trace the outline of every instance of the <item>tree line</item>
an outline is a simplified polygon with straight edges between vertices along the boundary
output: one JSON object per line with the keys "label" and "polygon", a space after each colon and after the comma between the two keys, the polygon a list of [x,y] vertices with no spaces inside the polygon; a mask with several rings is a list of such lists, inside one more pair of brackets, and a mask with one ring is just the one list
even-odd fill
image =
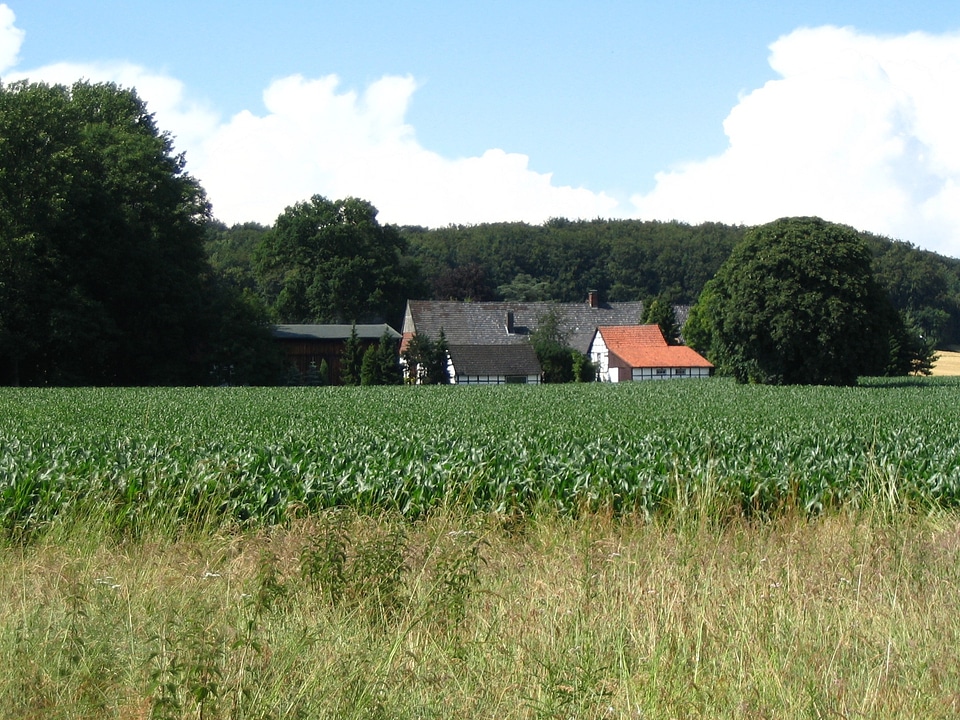
{"label": "tree line", "polygon": [[[396,292],[370,296],[375,302],[359,303],[367,317],[400,322],[406,298],[481,301],[498,300],[580,302],[592,289],[608,301],[631,301],[658,298],[674,304],[692,305],[750,228],[712,223],[693,225],[677,222],[630,220],[573,221],[554,219],[539,226],[525,223],[495,223],[441,228],[399,227],[389,234],[394,261],[387,265]],[[905,313],[924,335],[942,345],[960,344],[960,261],[920,249],[910,243],[863,232],[857,233],[870,250],[872,271],[898,311]],[[269,311],[292,321],[284,312],[286,297],[280,298],[276,263],[265,273],[264,251],[277,229],[253,224],[227,226],[214,222],[205,242],[211,262],[240,286],[259,294]],[[283,270],[302,284],[309,262],[299,269],[296,263],[286,262]],[[314,316],[343,317],[329,314],[335,302],[314,308]],[[320,285],[336,281],[321,269]]]}
{"label": "tree line", "polygon": [[[318,195],[292,204],[269,227],[249,222],[228,227],[213,217],[203,189],[136,92],[112,85],[81,82],[68,86],[23,82],[0,86],[0,384],[255,384],[281,382],[284,369],[268,330],[272,322],[385,322],[400,328],[406,299],[495,300],[581,302],[592,289],[609,301],[656,300],[662,304],[694,304],[751,228],[721,224],[618,220],[573,221],[557,218],[541,224],[497,223],[431,229],[380,224],[374,205],[360,198],[330,199]],[[929,342],[960,344],[960,262],[890,238],[858,233],[869,252],[872,273],[895,309]]]}

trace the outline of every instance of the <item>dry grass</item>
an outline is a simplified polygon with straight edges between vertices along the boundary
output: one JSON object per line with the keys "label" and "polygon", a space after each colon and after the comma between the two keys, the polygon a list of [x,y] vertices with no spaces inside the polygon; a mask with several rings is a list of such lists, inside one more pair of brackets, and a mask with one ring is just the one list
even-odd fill
{"label": "dry grass", "polygon": [[938,358],[933,367],[932,374],[936,376],[960,376],[960,352],[947,350],[937,350]]}
{"label": "dry grass", "polygon": [[[515,519],[446,515],[413,525],[387,518],[307,519],[281,531],[123,544],[80,534],[0,554],[0,717],[42,717],[577,718],[700,717],[716,718],[887,717],[955,717],[960,711],[960,667],[955,660],[960,631],[960,522],[957,518],[830,516],[811,522],[799,517],[761,524],[653,523],[604,517]],[[343,557],[316,542],[335,536],[345,540]],[[397,556],[403,561],[398,584],[382,583]]]}

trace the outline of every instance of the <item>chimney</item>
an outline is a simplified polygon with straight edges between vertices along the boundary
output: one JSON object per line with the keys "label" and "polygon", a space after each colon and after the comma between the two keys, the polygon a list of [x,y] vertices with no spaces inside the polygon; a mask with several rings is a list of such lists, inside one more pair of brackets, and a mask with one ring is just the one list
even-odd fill
{"label": "chimney", "polygon": [[514,313],[512,310],[508,310],[506,316],[506,329],[508,334],[514,334],[514,324],[515,322]]}
{"label": "chimney", "polygon": [[594,290],[590,290],[588,293],[588,301],[589,307],[595,309],[599,307],[599,296],[598,291]]}

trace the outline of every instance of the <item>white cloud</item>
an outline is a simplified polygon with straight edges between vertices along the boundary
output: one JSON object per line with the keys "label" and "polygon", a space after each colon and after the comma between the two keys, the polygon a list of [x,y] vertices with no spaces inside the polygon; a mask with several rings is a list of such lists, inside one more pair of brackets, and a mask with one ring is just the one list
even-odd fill
{"label": "white cloud", "polygon": [[744,96],[723,123],[729,145],[723,154],[658,174],[656,187],[649,194],[633,196],[632,202],[641,217],[754,224],[789,215],[815,215],[912,242],[951,255],[960,256],[960,106],[954,89],[960,86],[960,34],[934,36],[918,33],[894,37],[877,37],[832,27],[799,30],[771,44],[770,65],[781,77]]}
{"label": "white cloud", "polygon": [[[847,29],[824,27],[795,31],[771,44],[770,64],[780,77],[743,96],[723,123],[730,144],[723,154],[657,174],[653,191],[633,196],[629,213],[638,217],[754,224],[789,215],[814,214],[960,257],[960,103],[954,90],[960,86],[960,34],[875,37]],[[379,208],[381,221],[434,226],[504,220],[542,221],[550,217],[586,218],[623,216],[626,212],[610,194],[553,184],[552,175],[532,170],[528,156],[493,148],[475,157],[449,158],[423,147],[405,117],[418,86],[412,77],[386,76],[358,92],[342,88],[336,75],[310,79],[297,75],[275,80],[263,93],[263,109],[249,109],[222,119],[209,106],[192,98],[181,80],[127,62],[51,65],[31,71],[3,72],[6,82],[22,77],[66,84],[82,78],[135,87],[155,114],[160,128],[173,133],[178,150],[187,152],[188,168],[205,186],[218,218],[229,223],[249,221],[272,223],[285,207],[317,193],[332,198],[355,196],[370,200]],[[14,65],[23,37],[8,6],[0,4],[0,73]]]}
{"label": "white cloud", "polygon": [[591,218],[610,215],[618,205],[612,198],[586,190],[553,186],[550,175],[530,170],[527,156],[490,149],[479,157],[447,159],[422,147],[404,118],[417,85],[411,77],[387,76],[367,87],[362,94],[340,90],[336,75],[311,80],[298,75],[276,80],[263,93],[266,112],[260,116],[247,109],[224,122],[202,105],[189,101],[181,81],[126,62],[78,64],[64,62],[15,75],[37,81],[68,84],[80,79],[115,82],[124,87],[135,87],[156,117],[159,127],[174,134],[177,150],[186,152],[189,172],[199,179],[207,192],[217,218],[228,223],[255,221],[270,225],[286,207],[317,194],[333,198],[352,196],[368,199],[379,209],[381,222],[437,226],[517,219],[537,223],[555,216]]}
{"label": "white cloud", "polygon": [[25,32],[15,26],[15,13],[5,4],[0,4],[0,73],[4,73],[9,69],[15,66],[24,37]]}
{"label": "white cloud", "polygon": [[286,206],[317,193],[331,197],[360,196],[376,204],[382,221],[436,226],[499,220],[543,221],[552,216],[583,217],[607,216],[616,209],[616,201],[606,195],[551,184],[551,176],[530,170],[527,156],[491,149],[478,158],[447,159],[421,146],[404,118],[417,84],[411,77],[387,76],[371,84],[361,95],[351,91],[339,91],[339,79],[332,75],[315,80],[294,76],[275,81],[264,93],[265,115],[242,112],[220,127],[201,147],[194,167],[213,200],[216,215],[231,222],[245,219],[271,223]]}

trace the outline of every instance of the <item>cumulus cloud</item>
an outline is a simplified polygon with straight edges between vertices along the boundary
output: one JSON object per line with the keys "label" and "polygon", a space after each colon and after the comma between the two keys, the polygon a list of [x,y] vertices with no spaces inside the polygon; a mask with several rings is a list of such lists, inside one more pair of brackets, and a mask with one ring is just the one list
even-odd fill
{"label": "cumulus cloud", "polygon": [[790,215],[817,215],[960,257],[960,132],[960,105],[953,90],[960,85],[960,34],[933,36],[921,33],[892,37],[869,36],[848,28],[823,27],[796,31],[771,44],[770,64],[780,77],[741,98],[723,123],[729,146],[721,155],[657,174],[655,189],[630,199],[641,217],[754,224]]}
{"label": "cumulus cloud", "polygon": [[217,217],[270,222],[288,205],[317,193],[331,197],[358,196],[374,202],[385,222],[434,226],[500,220],[540,222],[553,216],[592,217],[609,215],[617,205],[613,198],[586,190],[552,185],[550,175],[530,170],[527,156],[492,149],[477,157],[448,159],[421,146],[405,116],[417,84],[412,77],[387,76],[369,85],[362,94],[340,90],[338,77],[332,75],[317,79],[294,76],[274,81],[264,93],[265,115],[244,111],[223,124],[198,150],[195,168],[213,200]]}
{"label": "cumulus cloud", "polygon": [[4,73],[10,68],[15,66],[24,37],[24,31],[15,26],[15,13],[5,4],[0,4],[0,74]]}

